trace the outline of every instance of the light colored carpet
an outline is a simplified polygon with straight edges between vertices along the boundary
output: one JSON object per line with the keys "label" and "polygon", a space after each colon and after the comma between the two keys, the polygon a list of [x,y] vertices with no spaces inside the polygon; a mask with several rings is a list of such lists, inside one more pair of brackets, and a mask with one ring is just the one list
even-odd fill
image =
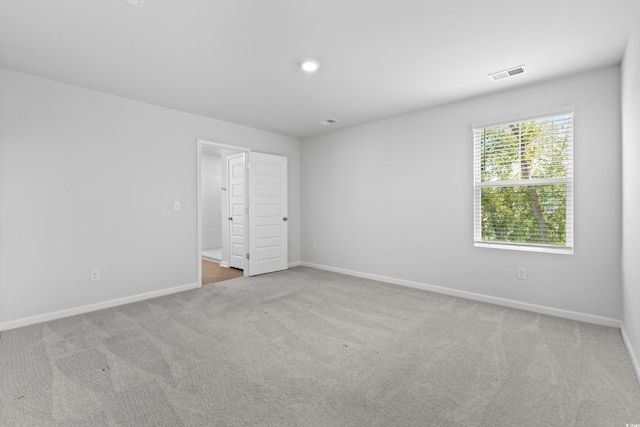
{"label": "light colored carpet", "polygon": [[254,426],[619,426],[640,422],[640,388],[617,330],[305,268],[300,268],[251,278],[238,278],[177,294],[4,332],[0,336],[0,426]]}
{"label": "light colored carpet", "polygon": [[243,271],[238,269],[222,267],[219,263],[206,260],[201,260],[202,266],[202,285],[214,283],[234,278],[243,276]]}

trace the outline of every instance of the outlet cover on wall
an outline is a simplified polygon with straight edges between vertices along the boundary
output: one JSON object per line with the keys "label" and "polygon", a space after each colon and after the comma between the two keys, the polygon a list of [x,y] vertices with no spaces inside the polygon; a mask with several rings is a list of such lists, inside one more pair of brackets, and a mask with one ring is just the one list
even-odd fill
{"label": "outlet cover on wall", "polygon": [[100,280],[100,270],[98,269],[92,269],[90,272],[90,280],[93,281],[91,282]]}
{"label": "outlet cover on wall", "polygon": [[525,267],[518,267],[517,270],[517,279],[524,280],[526,280],[527,276],[527,272]]}

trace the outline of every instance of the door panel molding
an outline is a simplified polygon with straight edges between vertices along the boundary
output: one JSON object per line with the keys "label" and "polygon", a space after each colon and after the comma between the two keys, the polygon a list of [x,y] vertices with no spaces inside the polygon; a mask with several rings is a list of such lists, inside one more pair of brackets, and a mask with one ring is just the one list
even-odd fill
{"label": "door panel molding", "polygon": [[254,152],[249,152],[249,172],[248,176],[249,188],[249,252],[251,256],[248,261],[250,276],[288,269],[288,233],[287,212],[288,208],[287,191],[288,187],[287,174],[287,157]]}
{"label": "door panel molding", "polygon": [[227,164],[228,185],[227,194],[228,199],[229,215],[228,219],[229,223],[227,238],[229,242],[229,266],[235,268],[246,270],[246,260],[245,256],[246,252],[247,225],[246,204],[246,153],[241,153],[236,155],[228,156],[225,160]]}

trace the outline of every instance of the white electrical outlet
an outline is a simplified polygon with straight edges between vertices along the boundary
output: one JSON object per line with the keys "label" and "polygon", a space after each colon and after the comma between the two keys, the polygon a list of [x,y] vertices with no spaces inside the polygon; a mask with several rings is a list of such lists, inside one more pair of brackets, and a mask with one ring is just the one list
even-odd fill
{"label": "white electrical outlet", "polygon": [[90,272],[90,280],[92,281],[96,281],[100,280],[100,270],[98,269],[92,269]]}
{"label": "white electrical outlet", "polygon": [[527,272],[525,267],[518,267],[517,270],[517,279],[524,280],[526,280],[527,276]]}
{"label": "white electrical outlet", "polygon": [[181,209],[181,203],[179,201],[175,201],[174,204],[174,211],[180,211]]}
{"label": "white electrical outlet", "polygon": [[317,248],[317,244],[318,243],[314,242],[312,244],[312,249],[315,251]]}

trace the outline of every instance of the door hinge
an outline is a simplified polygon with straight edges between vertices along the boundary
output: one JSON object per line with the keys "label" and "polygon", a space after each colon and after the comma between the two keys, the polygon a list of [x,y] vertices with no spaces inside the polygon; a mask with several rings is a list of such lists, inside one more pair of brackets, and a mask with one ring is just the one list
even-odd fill
{"label": "door hinge", "polygon": [[250,260],[248,259],[250,259],[250,255],[248,252],[246,255],[246,259]]}

